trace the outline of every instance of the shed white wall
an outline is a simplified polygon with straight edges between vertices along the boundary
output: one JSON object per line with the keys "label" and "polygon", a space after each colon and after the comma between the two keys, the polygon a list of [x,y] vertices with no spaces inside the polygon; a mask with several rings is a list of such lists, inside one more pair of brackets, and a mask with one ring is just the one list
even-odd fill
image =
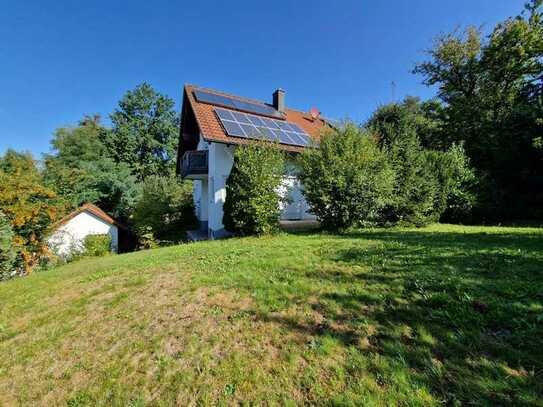
{"label": "shed white wall", "polygon": [[117,226],[108,223],[91,213],[85,211],[78,214],[56,230],[48,240],[48,244],[55,253],[60,256],[67,256],[74,254],[83,250],[84,238],[89,235],[102,234],[109,234],[111,237],[111,245],[113,253],[118,251],[118,230]]}

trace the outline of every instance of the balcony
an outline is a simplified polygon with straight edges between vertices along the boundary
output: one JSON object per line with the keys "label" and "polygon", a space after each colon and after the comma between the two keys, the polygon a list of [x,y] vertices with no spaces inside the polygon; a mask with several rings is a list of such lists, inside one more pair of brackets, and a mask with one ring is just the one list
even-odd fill
{"label": "balcony", "polygon": [[184,153],[182,160],[182,165],[181,174],[183,178],[192,179],[203,179],[207,178],[208,174],[208,150],[191,150]]}

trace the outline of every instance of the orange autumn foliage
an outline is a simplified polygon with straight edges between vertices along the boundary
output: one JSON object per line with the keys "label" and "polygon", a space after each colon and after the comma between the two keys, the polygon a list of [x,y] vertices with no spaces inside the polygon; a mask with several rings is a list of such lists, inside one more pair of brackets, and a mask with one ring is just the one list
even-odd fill
{"label": "orange autumn foliage", "polygon": [[53,191],[41,184],[41,177],[35,162],[30,155],[8,151],[0,160],[0,209],[8,218],[11,222],[14,235],[13,244],[18,254],[18,267],[28,274],[43,259],[50,256],[46,243],[46,237],[51,225],[62,215],[64,208]]}

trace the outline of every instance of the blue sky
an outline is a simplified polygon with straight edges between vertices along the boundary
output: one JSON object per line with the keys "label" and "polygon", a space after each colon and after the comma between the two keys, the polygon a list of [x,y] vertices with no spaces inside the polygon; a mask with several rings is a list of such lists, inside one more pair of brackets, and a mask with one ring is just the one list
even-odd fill
{"label": "blue sky", "polygon": [[100,113],[105,119],[126,91],[145,81],[174,99],[178,111],[183,84],[188,82],[258,99],[270,100],[274,88],[285,88],[287,106],[306,110],[315,105],[327,116],[363,121],[378,105],[392,100],[392,81],[396,83],[395,98],[408,94],[429,98],[434,91],[423,86],[420,78],[410,73],[414,64],[425,59],[424,50],[430,47],[435,36],[472,24],[490,30],[497,22],[521,12],[525,0],[405,0],[272,1],[87,1],[29,1],[3,0],[0,16],[0,153],[9,147],[33,152],[38,157],[49,150],[49,142],[55,128],[76,123],[85,114]]}

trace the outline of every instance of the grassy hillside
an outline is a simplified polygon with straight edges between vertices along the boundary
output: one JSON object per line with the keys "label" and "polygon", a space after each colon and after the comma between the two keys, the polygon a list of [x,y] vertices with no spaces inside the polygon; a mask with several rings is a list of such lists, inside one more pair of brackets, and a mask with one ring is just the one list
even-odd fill
{"label": "grassy hillside", "polygon": [[392,404],[427,405],[449,403],[543,405],[543,229],[435,226],[417,230],[366,230],[342,236],[320,234],[292,235],[197,243],[70,264],[48,272],[0,284],[0,404],[147,405],[233,404],[242,401],[273,404],[325,403],[330,404]]}

